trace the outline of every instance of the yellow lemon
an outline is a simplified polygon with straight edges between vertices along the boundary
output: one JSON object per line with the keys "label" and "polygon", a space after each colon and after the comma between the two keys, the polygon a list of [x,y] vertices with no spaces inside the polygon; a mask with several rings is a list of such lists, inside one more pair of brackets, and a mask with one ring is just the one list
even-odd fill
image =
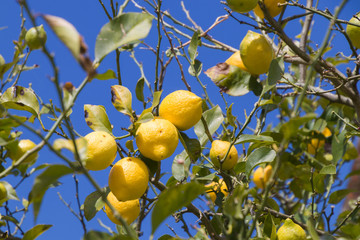
{"label": "yellow lemon", "polygon": [[230,8],[234,11],[241,13],[245,13],[250,11],[253,9],[254,9],[258,2],[258,0],[227,0],[227,3]]}
{"label": "yellow lemon", "polygon": [[6,198],[7,196],[7,190],[4,185],[4,184],[0,182],[0,201]]}
{"label": "yellow lemon", "polygon": [[115,140],[111,135],[106,132],[102,131],[96,131],[84,136],[87,141],[87,149],[85,162],[85,166],[88,170],[92,170],[96,171],[105,169],[115,160],[117,152],[117,146]]}
{"label": "yellow lemon", "polygon": [[[355,26],[348,24],[346,30],[346,32],[350,39],[352,43],[356,48],[360,48],[360,27],[356,26]],[[358,18],[360,18],[360,13],[359,13],[356,15],[357,17],[356,19],[356,17],[351,18],[349,22],[352,23],[359,25],[360,25],[360,22],[357,18]]]}
{"label": "yellow lemon", "polygon": [[[16,161],[22,157],[26,152],[32,150],[36,145],[34,142],[28,139],[24,139],[19,141],[18,145],[15,150],[11,150],[9,153],[9,157],[14,161]],[[34,152],[24,160],[24,163],[31,163],[35,161],[38,157],[38,152]]]}
{"label": "yellow lemon", "polygon": [[147,188],[149,179],[149,172],[147,167],[145,163],[141,159],[133,157],[125,157],[117,162],[110,171],[109,178],[109,187],[110,189],[119,201],[125,201],[137,199],[141,197],[145,192]]}
{"label": "yellow lemon", "polygon": [[[127,224],[131,224],[138,216],[140,212],[140,206],[139,199],[132,200],[126,201],[119,201],[112,192],[110,192],[107,197],[107,199],[112,206],[118,211],[121,216],[127,223]],[[121,225],[121,223],[114,215],[110,208],[106,203],[105,205],[105,212],[107,216],[112,222],[116,224]]]}
{"label": "yellow lemon", "polygon": [[[284,3],[287,1],[285,0],[263,0],[263,2],[266,8],[272,17],[274,17],[281,13],[283,7],[281,5],[279,8],[278,4],[280,3]],[[254,12],[259,18],[263,19],[264,18],[264,14],[259,5],[257,4],[258,5],[254,8]]]}
{"label": "yellow lemon", "polygon": [[162,160],[171,156],[174,152],[178,144],[178,132],[175,126],[169,121],[165,119],[156,118],[149,121],[141,124],[138,129],[136,133],[136,144],[138,148],[142,155],[153,160],[158,161]]}
{"label": "yellow lemon", "polygon": [[226,63],[230,65],[232,65],[238,67],[243,70],[248,72],[248,71],[244,64],[243,63],[243,62],[240,55],[240,51],[238,51],[236,52],[229,57],[225,62]]}
{"label": "yellow lemon", "polygon": [[208,184],[205,186],[211,188],[211,189],[207,191],[208,196],[209,196],[213,203],[216,199],[216,193],[220,191],[226,196],[228,195],[228,189],[225,182],[224,183],[223,179],[220,179],[219,182],[213,182],[209,184]]}
{"label": "yellow lemon", "polygon": [[[315,155],[319,148],[321,148],[325,145],[325,141],[324,139],[312,138],[310,142],[307,147],[307,150],[310,154]],[[332,134],[329,128],[326,127],[323,131],[322,133],[325,137],[326,138],[331,136]]]}
{"label": "yellow lemon", "polygon": [[274,53],[271,44],[267,41],[263,35],[250,31],[248,31],[246,35],[242,41],[240,45],[240,52],[241,58],[245,66],[251,74],[255,75],[259,75],[268,72],[271,62],[274,57]]}
{"label": "yellow lemon", "polygon": [[306,238],[306,234],[304,230],[303,230],[301,226],[295,223],[289,218],[287,219],[286,219],[284,223],[278,230],[277,234],[278,240],[305,240]]}
{"label": "yellow lemon", "polygon": [[[216,167],[220,168],[220,162],[225,156],[230,146],[230,142],[219,140],[213,140],[209,155],[211,160]],[[231,146],[229,153],[225,160],[223,161],[222,165],[222,169],[225,170],[229,170],[233,168],[237,162],[238,158],[238,153],[235,147]]]}
{"label": "yellow lemon", "polygon": [[272,173],[272,167],[273,166],[269,165],[265,167],[265,169],[262,167],[257,168],[254,173],[253,178],[253,180],[256,186],[261,189],[264,189],[270,178]]}
{"label": "yellow lemon", "polygon": [[202,113],[202,101],[200,97],[189,91],[183,90],[178,90],[166,96],[161,103],[159,109],[159,116],[169,121],[177,127],[181,131],[187,130],[192,127],[201,119]]}

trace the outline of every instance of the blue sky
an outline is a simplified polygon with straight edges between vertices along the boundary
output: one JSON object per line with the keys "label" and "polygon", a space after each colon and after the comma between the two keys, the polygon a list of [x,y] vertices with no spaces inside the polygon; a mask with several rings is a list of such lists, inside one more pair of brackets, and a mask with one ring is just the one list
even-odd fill
{"label": "blue sky", "polygon": [[[48,14],[62,17],[72,23],[83,36],[88,46],[91,58],[93,58],[96,37],[102,26],[109,21],[98,1],[79,0],[75,1],[65,0],[59,1],[33,0],[28,2],[35,15]],[[39,239],[80,239],[83,233],[80,223],[59,199],[57,191],[77,211],[74,180],[70,175],[61,179],[62,185],[49,190],[46,194],[37,223],[51,224],[55,225]],[[118,112],[111,104],[110,86],[117,84],[117,79],[105,81],[93,80],[80,95],[74,107],[71,117],[74,127],[79,134],[84,135],[92,131],[84,121],[83,104],[104,105],[117,137],[127,133],[120,128],[130,126],[130,120]],[[55,89],[49,78],[52,74],[52,70],[44,55],[39,51],[35,51],[29,56],[28,65],[38,64],[39,68],[33,71],[23,73],[18,84],[26,87],[31,83],[34,90],[46,102],[51,99],[58,103]],[[17,39],[20,28],[20,9],[15,0],[2,0],[0,4],[0,31],[0,52],[8,63],[11,59],[13,51],[12,41]],[[55,60],[60,70],[60,83],[71,81],[77,87],[86,75],[69,52],[39,16],[37,22],[44,25],[48,35],[47,47],[55,56]],[[213,23],[218,16],[227,14],[223,6],[218,0],[185,0],[184,4],[197,24],[205,30]],[[229,19],[213,29],[209,34],[218,40],[231,46],[237,48],[250,27],[242,25],[232,19]],[[136,82],[141,76],[139,70],[127,53],[123,53],[120,60],[123,84],[133,92],[133,107],[139,115],[142,110],[142,104],[136,100],[134,93]],[[203,62],[203,70],[207,69],[229,57],[232,53],[200,47],[198,59]],[[185,89],[185,85],[181,82],[180,73],[177,65],[174,60],[166,72],[163,96],[177,89]],[[146,76],[152,84],[154,80],[155,55],[141,45],[135,51],[138,61],[142,62]],[[229,103],[234,102],[233,112],[238,116],[241,123],[244,119],[244,108],[248,113],[257,99],[251,94],[241,97],[233,97],[225,96]],[[163,2],[162,10],[167,10],[177,18],[191,25],[181,9],[180,1],[169,0]],[[325,18],[315,17],[316,23],[310,39],[318,43],[323,39],[328,22]],[[202,81],[206,85],[212,101],[224,106],[217,87],[202,73],[200,77]],[[106,217],[104,213],[100,212],[95,218],[87,223],[88,229],[106,230],[99,225],[97,218],[114,229],[114,225]],[[334,48],[330,54],[343,51],[345,55],[349,55],[350,51],[344,44],[344,37],[337,32],[332,44]],[[358,9],[357,0],[350,0],[339,17],[348,21]],[[49,163],[63,163],[57,157],[44,148],[36,164]],[[86,196],[94,190],[84,177],[79,176],[80,186],[80,200],[84,200]],[[110,69],[116,70],[114,54],[108,54],[97,71],[101,72]],[[33,181],[33,175],[28,180],[22,183],[17,191],[20,198],[27,197]],[[99,172],[90,172],[101,186],[106,186],[109,169]],[[149,35],[144,41],[149,45],[155,47],[157,42],[156,22],[153,20],[153,26]],[[293,37],[299,34],[300,25],[298,21],[294,21],[291,25],[286,26],[285,30]],[[194,78],[186,74],[187,79],[194,92],[202,97],[203,92]],[[340,1],[320,1],[320,9],[328,8],[331,12]],[[168,218],[167,224],[171,225],[180,236],[186,237],[179,224],[175,224],[172,218]],[[144,235],[141,239],[147,239],[150,232],[150,215],[143,224]],[[172,158],[162,161],[162,171],[170,173],[171,169]],[[28,230],[34,223],[32,215],[28,214],[24,221],[23,228]],[[155,235],[155,239],[163,234],[172,234],[170,230],[163,224]],[[40,140],[31,133],[24,131],[24,137],[33,139],[37,144]],[[140,11],[131,2],[125,11]],[[299,11],[296,8],[290,8],[286,11],[285,17]],[[18,180],[10,176],[7,180],[14,185]],[[164,36],[163,41],[164,46],[163,50],[167,50],[168,42]],[[50,126],[52,122],[44,117],[45,126]],[[194,136],[193,129],[185,131],[190,136]],[[234,14],[241,20],[247,20],[243,15]],[[24,24],[28,28],[32,27],[29,20]],[[267,123],[276,122],[276,118],[270,118]],[[188,221],[194,224],[195,218],[190,217]],[[37,120],[33,126],[40,129]],[[176,153],[182,151],[180,143]],[[145,5],[144,1],[137,0],[140,4]],[[105,5],[109,7],[109,1],[104,1]],[[167,174],[163,179],[167,179],[171,175]],[[205,203],[199,203],[205,208]],[[191,35],[191,31],[184,31]],[[56,135],[51,140],[56,140]],[[164,19],[170,23],[170,19]],[[184,65],[185,71],[188,66]]]}

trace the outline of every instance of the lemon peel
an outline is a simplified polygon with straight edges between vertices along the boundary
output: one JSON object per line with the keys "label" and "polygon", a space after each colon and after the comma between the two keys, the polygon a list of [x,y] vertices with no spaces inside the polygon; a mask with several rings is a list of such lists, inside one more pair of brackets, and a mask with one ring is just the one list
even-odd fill
{"label": "lemon peel", "polygon": [[[360,48],[360,27],[348,24],[346,28],[346,32],[350,39],[352,43],[356,48]],[[360,22],[358,18],[360,18],[360,13],[359,13],[355,16],[357,17],[352,17],[349,22],[355,24],[360,25]]]}
{"label": "lemon peel", "polygon": [[304,230],[303,230],[301,226],[295,223],[289,218],[287,218],[284,223],[279,229],[277,233],[278,240],[305,240],[306,238],[306,234]]}
{"label": "lemon peel", "polygon": [[258,0],[227,0],[227,3],[230,8],[234,11],[241,13],[245,13],[250,11],[255,8],[258,2]]}
{"label": "lemon peel", "polygon": [[242,60],[240,55],[240,51],[237,51],[231,55],[225,62],[226,63],[230,65],[232,65],[238,67],[243,70],[248,72],[248,70],[245,66]]}
{"label": "lemon peel", "polygon": [[[281,5],[279,8],[278,4],[284,3],[287,1],[285,0],[263,0],[263,2],[270,15],[273,17],[277,16],[282,11],[283,7]],[[262,19],[264,18],[264,14],[259,5],[257,4],[253,11],[258,17]]]}
{"label": "lemon peel", "polygon": [[261,189],[264,189],[269,180],[272,173],[272,167],[273,166],[269,165],[264,168],[262,167],[257,168],[254,173],[253,176],[253,180],[256,186]]}
{"label": "lemon peel", "polygon": [[207,194],[210,198],[213,203],[216,201],[216,193],[220,191],[224,194],[225,197],[228,196],[228,189],[224,180],[222,179],[221,179],[217,182],[211,182],[211,183],[206,185],[206,187],[211,188],[211,189],[207,191]]}
{"label": "lemon peel", "polygon": [[[18,145],[15,150],[9,151],[9,157],[14,161],[16,161],[22,157],[26,152],[31,150],[36,147],[36,144],[32,141],[28,139],[23,139],[19,141]],[[35,152],[31,154],[22,162],[25,163],[31,163],[35,161],[38,157],[38,152]]]}
{"label": "lemon peel", "polygon": [[[211,160],[216,167],[220,168],[220,162],[225,156],[230,146],[230,142],[219,140],[214,140],[211,147],[210,151],[209,156]],[[231,146],[229,153],[226,158],[223,162],[221,168],[224,170],[229,170],[233,168],[237,162],[238,158],[238,153],[235,147]]]}

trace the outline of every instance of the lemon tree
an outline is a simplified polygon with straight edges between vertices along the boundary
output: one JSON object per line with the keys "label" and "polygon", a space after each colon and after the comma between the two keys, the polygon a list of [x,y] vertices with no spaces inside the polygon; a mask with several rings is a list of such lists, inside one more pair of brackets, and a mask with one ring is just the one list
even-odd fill
{"label": "lemon tree", "polygon": [[[51,8],[36,1],[23,0],[0,3],[0,13],[4,20],[0,28],[0,122],[0,238],[16,240],[55,239],[111,240],[118,239],[188,239],[195,240],[272,239],[360,239],[359,166],[360,107],[359,22],[356,1],[336,0],[332,1],[240,0],[214,1],[140,1],[136,0],[96,1],[51,2]],[[61,222],[70,225],[72,231],[64,231]]]}

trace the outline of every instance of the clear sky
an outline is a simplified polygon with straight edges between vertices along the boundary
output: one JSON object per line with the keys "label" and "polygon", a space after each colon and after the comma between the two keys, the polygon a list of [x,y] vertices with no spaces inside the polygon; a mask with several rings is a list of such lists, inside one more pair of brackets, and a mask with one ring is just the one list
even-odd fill
{"label": "clear sky", "polygon": [[[89,52],[92,60],[94,56],[95,39],[101,28],[108,20],[101,6],[97,0],[29,0],[29,5],[35,15],[48,14],[62,17],[72,23],[83,37],[89,48]],[[80,222],[73,216],[69,210],[59,199],[58,193],[77,211],[74,179],[69,175],[60,180],[62,185],[49,189],[45,196],[37,223],[55,225],[38,239],[80,239],[83,233]],[[130,124],[129,119],[118,112],[111,104],[110,86],[118,84],[116,79],[105,81],[93,80],[80,95],[73,109],[71,118],[74,128],[80,135],[85,135],[91,131],[84,121],[83,104],[104,105],[111,122],[114,126],[114,133],[117,137],[127,133],[120,128],[127,128]],[[19,85],[27,87],[30,83],[37,94],[47,103],[51,98],[57,104],[56,90],[49,79],[52,74],[52,70],[44,55],[41,51],[36,51],[29,56],[28,65],[38,64],[40,68],[22,74]],[[60,71],[60,83],[71,82],[77,87],[86,75],[63,44],[59,41],[41,17],[37,17],[37,24],[43,24],[48,34],[47,48],[55,55],[55,59]],[[0,5],[0,52],[8,63],[11,59],[14,50],[12,41],[18,38],[20,27],[20,8],[15,0],[1,0]],[[185,0],[184,3],[195,22],[205,30],[221,15],[225,15],[224,5],[218,0]],[[208,33],[218,40],[231,46],[237,48],[249,28],[230,18]],[[139,115],[142,110],[142,105],[135,97],[134,91],[137,80],[141,77],[139,69],[127,53],[123,53],[120,58],[121,72],[123,84],[132,91],[134,108]],[[150,82],[154,82],[155,55],[143,45],[139,45],[135,50],[136,57],[143,65],[146,76]],[[229,57],[231,53],[200,47],[198,59],[203,62],[204,71]],[[174,60],[166,72],[163,96],[177,89],[185,89],[185,85],[181,82],[178,66]],[[241,97],[233,97],[225,96],[228,102],[234,102],[233,112],[238,116],[240,122],[244,120],[244,108],[248,113],[257,99],[251,94]],[[168,11],[177,18],[191,25],[181,8],[180,1],[169,0],[163,2],[162,9]],[[311,35],[311,40],[318,43],[322,40],[329,22],[323,18],[315,17],[316,23]],[[202,73],[200,77],[202,81],[206,85],[212,102],[225,106],[219,93],[219,89]],[[106,230],[99,225],[97,219],[114,229],[114,225],[108,220],[103,212],[99,212],[94,219],[87,223],[88,229]],[[339,17],[348,21],[359,9],[358,0],[350,0]],[[350,54],[348,48],[344,46],[345,40],[343,36],[337,32],[332,44],[334,48],[330,54],[343,51],[346,56]],[[64,163],[45,148],[41,151],[39,160],[35,166],[45,163]],[[82,202],[94,189],[84,177],[79,176],[80,196]],[[27,197],[35,176],[30,176],[17,190],[19,198]],[[116,70],[114,54],[109,54],[99,68],[97,72],[104,72],[108,69]],[[90,172],[101,186],[107,186],[109,169],[99,172]],[[144,42],[155,48],[157,41],[156,22],[153,20],[153,26],[149,35]],[[284,29],[294,38],[299,33],[300,25],[299,21],[295,21]],[[194,78],[186,74],[187,79],[193,90],[198,96],[203,96],[203,92]],[[332,13],[339,0],[320,1],[319,9],[328,8]],[[181,223],[174,223],[173,218],[169,218],[167,222],[180,236],[187,237],[181,229]],[[140,239],[147,239],[150,233],[150,215],[143,224],[144,236]],[[155,235],[155,239],[164,234],[172,234],[168,227],[163,223]],[[34,224],[32,213],[28,214],[23,225],[24,230],[31,228]],[[170,173],[171,169],[172,158],[162,161],[162,171]],[[24,137],[33,139],[36,143],[40,141],[37,137],[24,130]],[[284,16],[289,16],[299,10],[289,7]],[[9,177],[5,180],[14,185],[18,182],[19,178]],[[125,12],[139,11],[131,2]],[[167,39],[163,37],[163,51],[167,49],[168,44]],[[44,116],[43,120],[46,126],[51,126],[52,122]],[[234,14],[241,20],[247,20],[247,18],[239,14]],[[144,1],[135,0],[140,4],[150,8]],[[186,131],[189,136],[194,136],[193,129]],[[196,218],[189,217],[189,222],[195,224]],[[32,27],[29,20],[24,24],[28,28]],[[270,118],[267,123],[276,122],[276,118]],[[191,31],[178,27],[191,36]],[[34,126],[40,129],[39,122],[35,121]],[[206,203],[200,202],[201,207],[206,208]],[[182,150],[180,144],[175,154]],[[109,7],[109,1],[104,0],[105,5]],[[171,20],[165,18],[166,21],[172,24]],[[189,66],[184,65],[185,72]],[[58,136],[54,136],[51,141],[55,140]],[[171,174],[167,174],[164,179],[168,178]]]}

